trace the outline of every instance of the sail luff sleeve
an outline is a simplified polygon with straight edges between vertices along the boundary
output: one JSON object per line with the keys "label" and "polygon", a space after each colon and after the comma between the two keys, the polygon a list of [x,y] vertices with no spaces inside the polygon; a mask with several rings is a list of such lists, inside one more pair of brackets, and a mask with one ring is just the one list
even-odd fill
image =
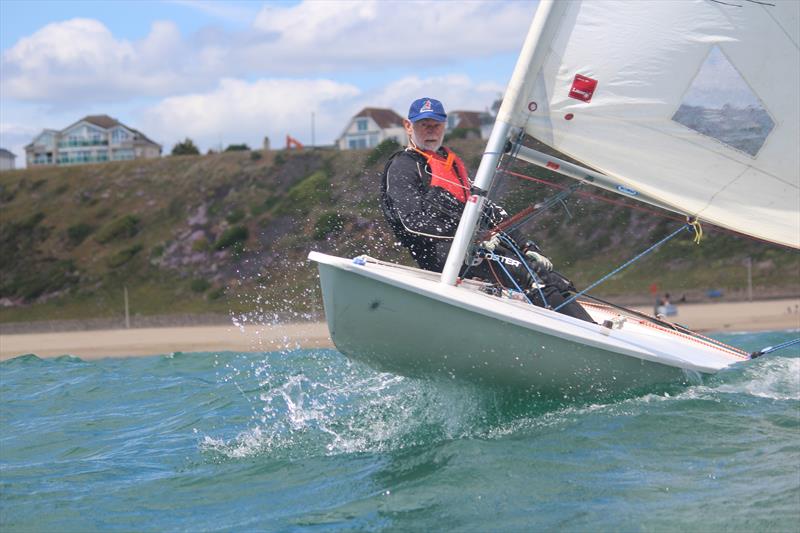
{"label": "sail luff sleeve", "polygon": [[527,108],[528,103],[524,101],[533,92],[532,88],[541,69],[546,57],[550,50],[550,42],[560,27],[559,19],[563,16],[571,2],[550,0],[542,0],[537,9],[511,78],[506,89],[501,106],[498,112],[497,120],[519,127],[524,126],[524,119],[520,119],[520,110]]}

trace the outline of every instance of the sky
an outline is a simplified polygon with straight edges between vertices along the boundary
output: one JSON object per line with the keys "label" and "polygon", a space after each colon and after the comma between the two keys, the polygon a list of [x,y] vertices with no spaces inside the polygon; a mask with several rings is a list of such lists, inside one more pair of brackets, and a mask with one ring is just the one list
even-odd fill
{"label": "sky", "polygon": [[225,1],[178,0],[92,1],[0,0],[0,146],[17,154],[17,167],[24,166],[24,148],[42,129],[63,129],[86,115],[108,114],[163,145],[164,153],[188,136],[204,151],[242,142],[257,148],[268,135],[274,148],[283,144],[286,134],[310,145],[313,134],[315,144],[332,144],[352,116],[364,107],[389,107],[404,116],[412,99],[425,96],[441,99],[448,110],[485,110],[503,93],[536,7],[537,1],[471,0],[409,1],[379,0]]}

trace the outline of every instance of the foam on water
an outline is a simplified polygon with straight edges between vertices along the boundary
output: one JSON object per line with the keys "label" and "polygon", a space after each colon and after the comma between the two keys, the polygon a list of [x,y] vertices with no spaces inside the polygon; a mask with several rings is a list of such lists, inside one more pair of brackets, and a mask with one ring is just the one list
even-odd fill
{"label": "foam on water", "polygon": [[[791,530],[799,520],[800,355],[789,350],[744,363],[698,383],[646,390],[639,395],[588,400],[544,400],[524,391],[497,391],[451,380],[427,381],[382,374],[350,361],[334,350],[285,350],[281,352],[182,354],[159,357],[84,361],[70,357],[44,360],[31,355],[0,363],[0,432],[0,530],[294,530],[321,527],[334,530],[435,530],[445,526],[457,530],[715,530]],[[762,334],[736,339],[755,349],[787,340],[789,334]]]}
{"label": "foam on water", "polygon": [[612,398],[600,403],[552,403],[532,402],[529,395],[490,390],[458,382],[417,380],[376,372],[359,364],[350,362],[332,350],[298,351],[286,350],[239,367],[227,362],[221,379],[234,385],[252,406],[253,414],[248,426],[232,437],[205,435],[200,442],[200,449],[230,458],[250,457],[264,454],[276,457],[318,456],[399,450],[412,446],[463,438],[501,439],[523,432],[560,427],[594,414],[606,416],[635,416],[659,404],[675,404],[696,400],[719,402],[738,396],[777,400],[800,400],[800,358],[774,356],[747,363],[715,376],[694,380],[694,384],[629,398]]}

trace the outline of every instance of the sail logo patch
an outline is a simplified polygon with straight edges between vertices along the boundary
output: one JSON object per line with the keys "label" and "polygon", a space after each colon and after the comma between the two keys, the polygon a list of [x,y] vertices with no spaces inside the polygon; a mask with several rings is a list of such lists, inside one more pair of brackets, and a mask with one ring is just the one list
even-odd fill
{"label": "sail logo patch", "polygon": [[569,97],[586,102],[590,102],[597,85],[597,80],[578,74],[576,74],[569,92]]}
{"label": "sail logo patch", "polygon": [[617,185],[617,190],[622,193],[630,196],[634,196],[638,195],[638,191],[626,187],[621,185]]}

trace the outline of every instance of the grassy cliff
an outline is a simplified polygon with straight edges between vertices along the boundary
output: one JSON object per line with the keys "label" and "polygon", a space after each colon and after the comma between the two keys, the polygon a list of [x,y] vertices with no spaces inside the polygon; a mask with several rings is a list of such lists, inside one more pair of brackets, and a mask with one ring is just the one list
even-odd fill
{"label": "grassy cliff", "polygon": [[[383,221],[376,198],[385,152],[314,150],[302,152],[238,152],[57,168],[37,168],[0,173],[0,322],[117,316],[123,312],[122,287],[128,288],[132,312],[144,315],[183,313],[220,313],[258,310],[264,313],[304,312],[321,308],[315,268],[304,259],[311,249],[350,257],[361,253],[410,264],[406,253],[396,245]],[[687,235],[669,243],[652,256],[598,288],[594,293],[629,301],[646,301],[649,284],[656,283],[661,290],[700,299],[707,289],[719,289],[729,296],[742,295],[746,284],[745,258],[751,257],[756,293],[771,296],[800,293],[798,254],[707,228],[707,239],[697,247]],[[585,285],[680,225],[653,211],[634,210],[575,195],[566,205],[536,220],[528,229],[563,272],[571,276],[579,286]],[[507,207],[517,209],[554,193],[556,189],[510,178],[497,189]],[[460,139],[452,144],[474,171],[483,146],[481,142]],[[553,175],[518,165],[513,170],[555,180]]]}

